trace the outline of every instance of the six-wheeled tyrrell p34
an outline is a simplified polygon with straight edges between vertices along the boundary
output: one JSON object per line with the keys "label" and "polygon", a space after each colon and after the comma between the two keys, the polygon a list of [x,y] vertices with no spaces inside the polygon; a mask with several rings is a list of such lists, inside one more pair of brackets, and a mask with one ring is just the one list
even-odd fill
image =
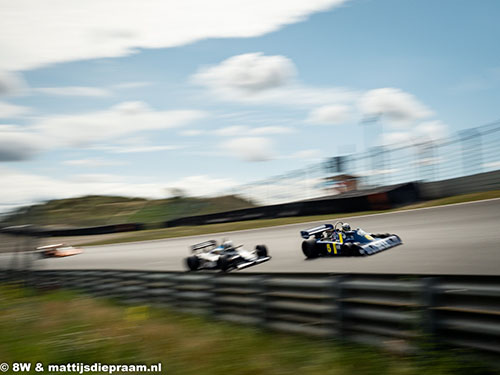
{"label": "six-wheeled tyrrell p34", "polygon": [[302,251],[307,258],[315,258],[321,256],[362,256],[371,255],[396,246],[402,244],[400,237],[394,234],[385,233],[381,234],[375,234],[367,233],[359,228],[352,230],[347,223],[338,222],[334,225],[330,224],[326,224],[300,232],[302,237],[305,239],[302,243]]}
{"label": "six-wheeled tyrrell p34", "polygon": [[243,249],[242,245],[234,246],[231,241],[225,241],[219,246],[215,240],[210,240],[191,246],[192,255],[186,258],[186,265],[192,271],[203,269],[219,269],[223,271],[228,271],[234,269],[238,270],[259,264],[270,260],[271,258],[265,245],[257,245],[255,249],[251,251]]}

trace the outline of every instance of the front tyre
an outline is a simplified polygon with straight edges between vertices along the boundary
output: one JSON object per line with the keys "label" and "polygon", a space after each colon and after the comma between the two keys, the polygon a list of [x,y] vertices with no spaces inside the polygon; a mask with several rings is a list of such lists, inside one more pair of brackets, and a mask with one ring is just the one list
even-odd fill
{"label": "front tyre", "polygon": [[268,251],[266,246],[264,245],[257,245],[255,249],[256,251],[256,253],[259,258],[263,257],[267,257],[268,255]]}
{"label": "front tyre", "polygon": [[218,262],[217,262],[220,269],[225,272],[229,269],[231,264],[230,263],[229,256],[227,255],[221,255],[218,260]]}
{"label": "front tyre", "polygon": [[200,263],[198,257],[194,256],[189,256],[191,257],[186,258],[186,263],[188,267],[191,271],[195,271],[199,269]]}
{"label": "front tyre", "polygon": [[302,242],[302,250],[307,259],[317,258],[319,255],[319,251],[316,244],[316,239],[312,238]]}
{"label": "front tyre", "polygon": [[349,242],[342,245],[342,251],[343,255],[350,256],[354,256],[358,255],[356,251],[355,246],[353,249],[353,244]]}

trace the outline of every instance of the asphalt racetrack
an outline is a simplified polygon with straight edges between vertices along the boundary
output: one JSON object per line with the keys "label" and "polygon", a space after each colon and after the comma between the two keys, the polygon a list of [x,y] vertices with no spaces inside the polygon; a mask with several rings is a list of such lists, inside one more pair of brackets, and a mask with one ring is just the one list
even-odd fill
{"label": "asphalt racetrack", "polygon": [[[39,259],[34,262],[35,269],[114,269],[176,271],[185,270],[184,259],[189,253],[189,245],[206,240],[228,238],[236,244],[244,243],[246,248],[253,248],[258,244],[265,244],[273,258],[269,262],[237,272],[321,272],[344,273],[383,273],[500,275],[500,198],[491,200],[374,215],[344,219],[354,227],[360,227],[368,232],[397,233],[405,244],[371,256],[361,257],[320,258],[306,261],[302,252],[299,231],[328,221],[315,222],[227,233],[142,242],[86,247],[83,254],[59,259]],[[0,268],[6,268],[11,261],[12,254],[0,254]]]}

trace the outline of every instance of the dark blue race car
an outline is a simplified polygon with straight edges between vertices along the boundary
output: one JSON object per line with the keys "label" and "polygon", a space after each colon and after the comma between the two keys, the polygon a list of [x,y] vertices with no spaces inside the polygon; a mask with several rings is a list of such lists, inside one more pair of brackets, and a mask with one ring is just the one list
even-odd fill
{"label": "dark blue race car", "polygon": [[402,241],[398,235],[386,233],[380,234],[373,234],[367,233],[359,228],[352,230],[347,223],[338,222],[334,225],[330,224],[326,224],[300,232],[305,241],[302,242],[302,251],[307,258],[315,258],[321,256],[364,256],[371,255],[396,246],[402,244]]}

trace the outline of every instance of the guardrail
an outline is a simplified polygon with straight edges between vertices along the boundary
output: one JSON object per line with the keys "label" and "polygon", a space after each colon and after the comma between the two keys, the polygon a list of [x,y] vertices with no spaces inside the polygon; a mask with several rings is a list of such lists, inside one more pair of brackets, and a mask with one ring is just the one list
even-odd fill
{"label": "guardrail", "polygon": [[[412,352],[422,338],[432,338],[439,343],[500,355],[500,276],[435,276],[356,274],[274,274],[236,273],[232,274],[95,270],[62,270],[58,271],[23,271],[22,278],[27,284],[45,289],[66,288],[78,290],[94,296],[118,298],[129,304],[148,304],[164,306],[191,313],[209,315],[217,319],[259,326],[276,330],[325,337],[336,337],[366,344],[376,345],[394,351]],[[2,273],[0,281],[11,280],[16,273]]]}

